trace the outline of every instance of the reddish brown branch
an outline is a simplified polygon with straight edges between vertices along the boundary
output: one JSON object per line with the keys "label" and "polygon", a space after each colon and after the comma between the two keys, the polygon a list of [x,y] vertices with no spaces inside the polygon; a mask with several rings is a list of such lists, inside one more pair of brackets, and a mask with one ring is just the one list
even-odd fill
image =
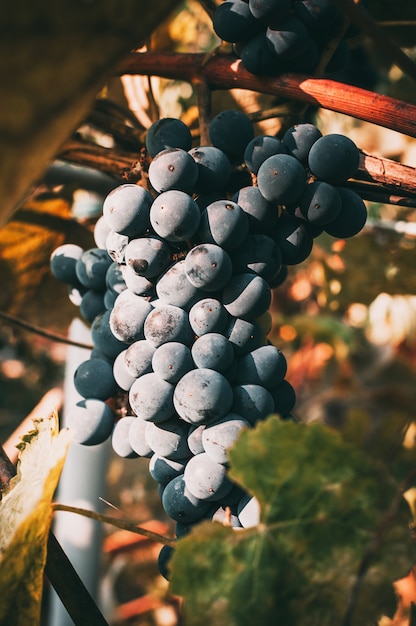
{"label": "reddish brown branch", "polygon": [[181,54],[165,52],[150,52],[146,53],[132,53],[118,68],[119,74],[130,74],[153,75],[173,79],[180,79],[191,82],[197,78],[204,78],[211,89],[246,89],[296,100],[341,113],[397,131],[416,138],[416,106],[396,99],[353,86],[322,78],[314,78],[297,74],[286,74],[276,77],[259,77],[249,73],[243,66],[240,60],[228,55],[216,55],[208,58],[203,54]]}

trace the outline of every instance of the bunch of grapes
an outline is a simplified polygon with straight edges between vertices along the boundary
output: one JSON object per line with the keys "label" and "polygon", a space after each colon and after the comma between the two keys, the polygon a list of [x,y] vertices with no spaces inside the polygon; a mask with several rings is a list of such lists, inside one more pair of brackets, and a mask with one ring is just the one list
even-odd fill
{"label": "bunch of grapes", "polygon": [[[282,419],[294,419],[295,391],[286,378],[287,362],[282,352],[269,342],[271,293],[285,280],[288,266],[300,263],[310,254],[314,238],[323,231],[335,237],[351,237],[360,231],[366,222],[366,208],[361,198],[343,184],[358,170],[359,150],[349,138],[339,134],[322,135],[311,123],[292,126],[281,139],[267,135],[256,136],[248,116],[230,109],[214,117],[209,128],[211,145],[193,147],[190,129],[178,119],[165,118],[150,126],[145,140],[149,159],[146,185],[122,184],[109,193],[103,204],[103,212],[94,229],[96,248],[85,250],[74,244],[66,244],[53,251],[50,268],[56,277],[70,286],[70,296],[90,325],[94,347],[89,359],[80,364],[74,375],[74,386],[83,399],[69,411],[68,424],[80,444],[96,445],[111,437],[113,448],[121,457],[148,457],[150,474],[158,484],[163,508],[175,522],[178,538],[202,519],[226,520],[232,527],[248,527],[259,522],[258,502],[228,478],[228,451],[243,429],[253,428],[257,422],[275,413]],[[233,190],[233,171],[241,167],[250,174],[250,183]],[[125,412],[116,418],[109,400],[118,394],[125,398]],[[161,571],[171,550],[165,547],[161,554]]]}
{"label": "bunch of grapes", "polygon": [[[216,33],[222,40],[233,44],[235,53],[240,57],[245,68],[250,72],[257,75],[274,75],[284,72],[298,72],[309,73],[315,70],[322,54],[331,39],[339,32],[343,25],[342,13],[328,0],[226,0],[215,9],[213,17],[213,26]],[[335,72],[346,66],[349,56],[349,48],[347,42],[347,36],[353,33],[350,28],[341,39],[326,69],[327,72]]]}

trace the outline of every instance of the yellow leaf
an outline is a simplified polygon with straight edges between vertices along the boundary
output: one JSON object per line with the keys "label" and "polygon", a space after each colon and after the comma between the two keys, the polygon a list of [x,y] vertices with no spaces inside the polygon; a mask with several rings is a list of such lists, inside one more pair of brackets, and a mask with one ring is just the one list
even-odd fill
{"label": "yellow leaf", "polygon": [[43,575],[46,559],[46,547],[52,514],[51,501],[60,476],[71,437],[68,430],[58,431],[58,422],[56,414],[53,418],[34,420],[34,430],[22,438],[16,476],[11,482],[10,487],[0,503],[0,626],[35,626],[39,623],[43,584]]}

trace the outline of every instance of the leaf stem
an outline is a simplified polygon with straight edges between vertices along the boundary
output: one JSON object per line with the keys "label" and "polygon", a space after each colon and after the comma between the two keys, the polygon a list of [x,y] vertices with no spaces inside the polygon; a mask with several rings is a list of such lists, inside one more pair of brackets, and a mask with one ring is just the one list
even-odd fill
{"label": "leaf stem", "polygon": [[54,503],[52,506],[54,511],[63,511],[75,513],[104,523],[112,525],[121,529],[145,536],[150,539],[156,542],[173,547],[176,545],[175,539],[169,538],[144,528],[138,526],[133,523],[119,519],[115,517],[109,516],[86,509],[71,506],[58,503]]}
{"label": "leaf stem", "polygon": [[71,340],[63,335],[46,330],[40,327],[4,312],[0,310],[0,318],[12,324],[23,328],[33,333],[55,342],[62,343],[76,347],[84,348],[90,350],[94,347],[90,344],[88,344]]}

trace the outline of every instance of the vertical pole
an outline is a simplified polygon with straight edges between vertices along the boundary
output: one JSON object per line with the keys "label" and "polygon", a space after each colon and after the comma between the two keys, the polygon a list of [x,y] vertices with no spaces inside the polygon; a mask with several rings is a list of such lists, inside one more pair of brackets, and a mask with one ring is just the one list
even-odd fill
{"label": "vertical pole", "polygon": [[[75,443],[71,444],[58,487],[55,500],[65,504],[85,508],[96,511],[100,509],[100,496],[105,496],[106,478],[110,448],[109,442],[94,446],[86,446]],[[102,531],[101,524],[93,520],[62,511],[56,511],[54,518],[53,530],[56,538],[91,595],[97,603],[101,560],[101,549]],[[65,426],[66,417],[72,406],[81,399],[73,384],[73,375],[79,364],[90,357],[90,350],[69,346],[65,370],[64,391],[64,404],[62,425]],[[73,622],[55,592],[51,589],[51,598],[49,610],[49,626],[73,626]],[[74,319],[70,326],[69,337],[74,340],[89,343],[91,339],[89,328],[79,319]]]}

